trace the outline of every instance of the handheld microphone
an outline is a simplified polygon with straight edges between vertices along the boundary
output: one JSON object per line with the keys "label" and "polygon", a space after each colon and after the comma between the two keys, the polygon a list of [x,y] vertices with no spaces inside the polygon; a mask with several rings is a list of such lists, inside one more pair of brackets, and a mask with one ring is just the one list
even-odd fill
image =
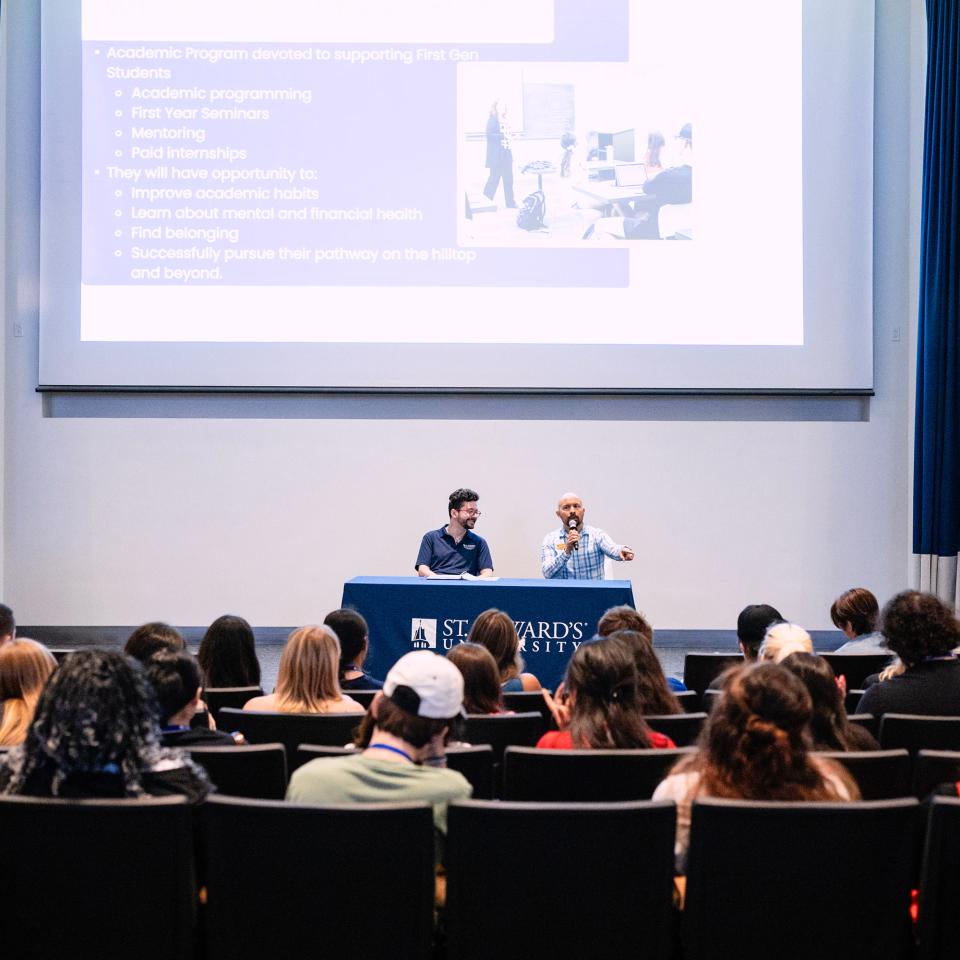
{"label": "handheld microphone", "polygon": [[[577,530],[578,524],[576,518],[571,517],[568,522],[568,528],[572,530]],[[579,542],[575,542],[573,545],[573,548],[576,552],[579,548]]]}

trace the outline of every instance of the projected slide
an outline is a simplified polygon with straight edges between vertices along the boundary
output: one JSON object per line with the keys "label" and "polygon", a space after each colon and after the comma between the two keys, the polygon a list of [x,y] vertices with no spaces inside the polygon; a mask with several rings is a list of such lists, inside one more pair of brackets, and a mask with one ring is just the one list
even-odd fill
{"label": "projected slide", "polygon": [[[347,0],[341,2],[189,0],[82,0],[80,342],[802,346],[804,340],[801,0],[653,1],[635,0]],[[764,24],[763,43],[743,25],[758,20]]]}

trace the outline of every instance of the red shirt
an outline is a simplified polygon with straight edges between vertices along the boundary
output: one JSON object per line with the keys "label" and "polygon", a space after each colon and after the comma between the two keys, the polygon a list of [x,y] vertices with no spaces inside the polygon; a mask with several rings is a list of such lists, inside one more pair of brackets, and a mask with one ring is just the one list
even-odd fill
{"label": "red shirt", "polygon": [[[541,749],[575,749],[569,729],[561,731],[549,731],[542,736],[536,746]],[[672,749],[676,746],[672,739],[651,729],[650,734],[650,749]]]}

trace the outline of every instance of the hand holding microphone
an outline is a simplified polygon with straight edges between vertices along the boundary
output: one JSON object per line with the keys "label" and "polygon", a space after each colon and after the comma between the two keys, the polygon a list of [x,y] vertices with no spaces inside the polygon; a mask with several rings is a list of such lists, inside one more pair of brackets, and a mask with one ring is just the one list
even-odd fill
{"label": "hand holding microphone", "polygon": [[575,517],[571,517],[568,521],[568,529],[569,531],[567,540],[568,548],[568,554],[570,551],[570,546],[572,543],[572,550],[577,551],[579,548],[579,542],[580,536],[578,530],[578,522]]}

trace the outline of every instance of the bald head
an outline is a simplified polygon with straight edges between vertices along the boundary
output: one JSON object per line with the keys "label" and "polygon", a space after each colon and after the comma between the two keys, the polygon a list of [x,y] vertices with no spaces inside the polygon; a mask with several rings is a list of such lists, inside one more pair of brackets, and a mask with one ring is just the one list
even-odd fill
{"label": "bald head", "polygon": [[559,500],[556,514],[564,528],[570,528],[570,520],[575,520],[575,528],[579,530],[583,525],[583,520],[585,511],[581,498],[575,493],[569,492],[562,495]]}
{"label": "bald head", "polygon": [[582,504],[582,500],[578,494],[571,491],[569,491],[562,494],[558,499],[558,510],[565,500],[576,500]]}

